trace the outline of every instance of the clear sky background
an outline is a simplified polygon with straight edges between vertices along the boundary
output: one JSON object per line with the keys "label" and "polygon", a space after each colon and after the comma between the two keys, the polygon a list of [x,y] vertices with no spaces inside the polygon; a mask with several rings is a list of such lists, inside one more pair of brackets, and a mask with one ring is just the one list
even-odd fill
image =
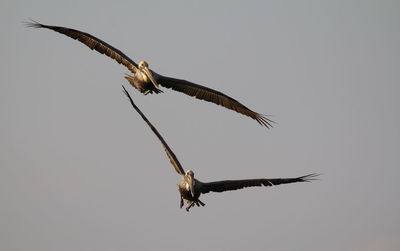
{"label": "clear sky background", "polygon": [[[0,249],[9,251],[166,250],[318,250],[337,251],[400,250],[400,201],[399,197],[400,161],[400,1],[394,1],[186,1],[26,1],[4,0],[0,2],[1,57],[0,112]],[[25,28],[22,22],[31,18],[46,24],[67,26],[88,32],[114,45],[136,61],[147,60],[154,71],[165,75],[187,79],[226,93],[257,112],[271,114],[278,123],[270,130],[239,114],[167,89],[160,95],[143,95],[129,86],[123,77],[129,71],[106,57],[67,37],[48,30]],[[179,207],[178,179],[158,140],[130,105],[122,92],[121,84],[125,84],[137,104],[162,134],[186,169],[193,169],[198,179],[205,181],[227,179],[293,177],[315,172],[323,174],[318,181],[203,195],[204,208],[195,208],[189,213]]]}

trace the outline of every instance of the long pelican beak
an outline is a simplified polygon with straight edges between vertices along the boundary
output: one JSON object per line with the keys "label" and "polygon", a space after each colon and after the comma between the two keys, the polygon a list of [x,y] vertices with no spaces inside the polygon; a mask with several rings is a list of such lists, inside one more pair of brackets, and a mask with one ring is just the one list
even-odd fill
{"label": "long pelican beak", "polygon": [[151,81],[156,89],[159,89],[159,85],[158,84],[155,80],[151,72],[148,67],[145,67],[142,69],[143,71]]}
{"label": "long pelican beak", "polygon": [[194,181],[192,176],[190,175],[188,175],[189,188],[192,196],[192,197],[196,196],[194,194]]}

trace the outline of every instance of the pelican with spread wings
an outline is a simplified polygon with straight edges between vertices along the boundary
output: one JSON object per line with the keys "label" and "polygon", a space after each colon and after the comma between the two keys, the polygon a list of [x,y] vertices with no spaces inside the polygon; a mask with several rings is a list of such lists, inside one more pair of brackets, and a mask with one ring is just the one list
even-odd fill
{"label": "pelican with spread wings", "polygon": [[164,76],[152,71],[146,61],[140,61],[139,64],[136,63],[122,52],[109,44],[94,36],[78,30],[59,26],[46,25],[34,21],[25,23],[28,27],[39,28],[46,28],[65,35],[81,42],[90,48],[113,59],[119,63],[127,67],[128,69],[134,75],[126,75],[125,77],[131,85],[145,95],[149,93],[161,93],[160,85],[173,90],[181,92],[198,99],[214,103],[247,116],[255,120],[263,126],[270,128],[273,121],[269,119],[264,115],[255,112],[245,106],[236,100],[220,92],[204,86],[200,85],[181,79]]}
{"label": "pelican with spread wings", "polygon": [[227,180],[212,182],[202,182],[194,178],[194,173],[191,169],[185,172],[182,166],[176,156],[158,131],[135,104],[123,85],[124,92],[129,99],[134,108],[141,116],[155,134],[162,144],[168,157],[176,172],[181,175],[181,179],[178,184],[178,188],[181,197],[180,204],[181,209],[185,203],[189,206],[185,207],[187,211],[195,205],[199,207],[206,205],[201,201],[199,199],[200,195],[211,192],[221,192],[242,189],[247,187],[264,186],[270,186],[290,183],[299,182],[308,182],[314,180],[317,175],[315,174],[311,174],[294,178],[253,179],[233,180]]}

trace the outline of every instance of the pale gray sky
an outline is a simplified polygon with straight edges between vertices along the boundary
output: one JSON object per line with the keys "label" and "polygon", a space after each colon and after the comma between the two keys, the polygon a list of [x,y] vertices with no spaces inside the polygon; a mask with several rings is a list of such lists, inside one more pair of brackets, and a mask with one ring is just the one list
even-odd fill
{"label": "pale gray sky", "polygon": [[[0,249],[9,251],[166,250],[306,250],[360,250],[400,251],[400,206],[398,181],[400,177],[400,1],[200,1],[193,3],[182,1],[27,1],[4,0],[0,2],[1,55],[0,116]],[[238,114],[166,89],[164,94],[144,96],[129,87],[123,77],[127,69],[70,38],[51,31],[25,28],[22,23],[30,18],[48,24],[67,26],[88,32],[119,48],[135,61],[147,60],[156,72],[193,81],[227,93],[258,113],[272,114],[277,124],[271,131],[261,127],[254,121]],[[268,188],[257,188],[201,196],[207,207],[193,209],[188,213],[179,207],[178,179],[159,142],[131,106],[122,92],[121,84],[126,84],[137,104],[162,134],[186,169],[193,169],[201,181],[266,177],[293,177],[314,172],[323,174],[320,181],[304,184],[291,184]]]}

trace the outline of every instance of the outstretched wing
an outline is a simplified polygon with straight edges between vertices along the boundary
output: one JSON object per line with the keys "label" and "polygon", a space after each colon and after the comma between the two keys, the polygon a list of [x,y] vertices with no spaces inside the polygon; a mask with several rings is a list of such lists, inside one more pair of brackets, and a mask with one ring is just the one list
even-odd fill
{"label": "outstretched wing", "polygon": [[81,42],[90,48],[90,49],[95,50],[102,54],[104,54],[118,62],[119,64],[123,64],[125,66],[133,73],[135,73],[137,69],[137,64],[122,52],[105,42],[87,33],[77,30],[69,28],[64,27],[56,26],[45,25],[34,21],[30,22],[26,22],[26,26],[36,28],[46,28],[65,35],[73,39],[77,40]]}
{"label": "outstretched wing", "polygon": [[295,178],[287,178],[265,179],[257,179],[235,180],[231,180],[219,181],[215,182],[203,183],[200,189],[201,193],[216,192],[221,192],[234,190],[241,189],[248,187],[263,186],[270,186],[290,183],[299,182],[308,182],[314,180],[317,174],[311,174]]}
{"label": "outstretched wing", "polygon": [[168,77],[157,74],[153,72],[155,76],[157,83],[165,87],[181,92],[198,99],[214,103],[252,118],[262,125],[268,128],[272,127],[271,123],[274,122],[265,116],[261,114],[255,112],[251,110],[236,100],[220,92],[207,87],[190,82],[185,80]]}
{"label": "outstretched wing", "polygon": [[129,99],[132,105],[136,111],[140,114],[144,121],[148,124],[151,129],[156,135],[161,142],[164,148],[166,153],[169,158],[171,163],[174,167],[177,173],[183,175],[185,174],[184,170],[181,165],[177,158],[173,152],[160,134],[157,130],[150,122],[141,111],[135,104],[127,91],[123,85],[124,92]]}

